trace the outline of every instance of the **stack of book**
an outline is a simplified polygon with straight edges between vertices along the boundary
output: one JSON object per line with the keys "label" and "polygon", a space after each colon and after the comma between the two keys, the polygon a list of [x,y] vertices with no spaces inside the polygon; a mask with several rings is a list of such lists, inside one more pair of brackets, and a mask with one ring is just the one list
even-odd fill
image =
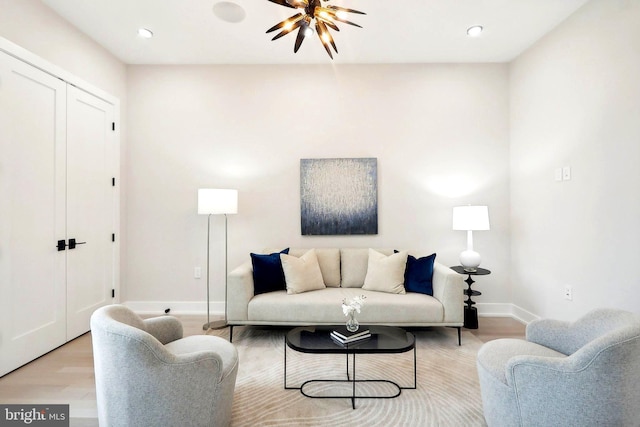
{"label": "stack of book", "polygon": [[352,344],[366,340],[371,338],[371,332],[367,329],[358,331],[353,333],[346,330],[346,328],[341,328],[336,330],[335,330],[330,333],[332,340],[338,344],[343,345]]}

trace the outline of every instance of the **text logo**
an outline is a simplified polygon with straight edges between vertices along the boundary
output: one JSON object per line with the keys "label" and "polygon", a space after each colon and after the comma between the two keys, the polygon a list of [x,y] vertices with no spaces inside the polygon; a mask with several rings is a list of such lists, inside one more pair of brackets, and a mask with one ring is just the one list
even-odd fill
{"label": "text logo", "polygon": [[0,404],[0,427],[26,426],[49,427],[69,427],[69,404],[57,405],[41,405],[19,404],[4,405]]}

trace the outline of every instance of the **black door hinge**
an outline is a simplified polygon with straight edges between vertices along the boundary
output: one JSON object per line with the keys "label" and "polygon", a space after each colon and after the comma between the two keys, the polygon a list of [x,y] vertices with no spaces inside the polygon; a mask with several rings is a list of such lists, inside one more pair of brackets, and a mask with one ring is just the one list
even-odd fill
{"label": "black door hinge", "polygon": [[115,122],[112,122],[112,131],[115,131]]}
{"label": "black door hinge", "polygon": [[115,242],[115,233],[112,233],[112,242]]}
{"label": "black door hinge", "polygon": [[115,298],[115,289],[112,289],[111,296],[113,298]]}
{"label": "black door hinge", "polygon": [[112,186],[115,187],[115,184],[116,180],[114,176],[112,179]]}

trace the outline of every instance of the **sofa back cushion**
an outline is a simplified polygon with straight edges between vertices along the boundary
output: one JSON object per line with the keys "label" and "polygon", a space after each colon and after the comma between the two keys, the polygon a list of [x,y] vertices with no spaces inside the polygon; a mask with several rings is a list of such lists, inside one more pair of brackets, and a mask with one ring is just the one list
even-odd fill
{"label": "sofa back cushion", "polygon": [[[340,287],[341,280],[340,275],[340,250],[336,248],[315,248],[315,251],[321,271],[325,286],[330,287]],[[309,251],[309,248],[306,249],[302,248],[290,248],[289,255],[300,257]]]}
{"label": "sofa back cushion", "polygon": [[[341,286],[347,288],[361,288],[364,284],[368,268],[369,248],[344,248],[340,250],[341,273],[342,279]],[[377,249],[375,250],[385,255],[389,255],[393,254],[393,249]]]}

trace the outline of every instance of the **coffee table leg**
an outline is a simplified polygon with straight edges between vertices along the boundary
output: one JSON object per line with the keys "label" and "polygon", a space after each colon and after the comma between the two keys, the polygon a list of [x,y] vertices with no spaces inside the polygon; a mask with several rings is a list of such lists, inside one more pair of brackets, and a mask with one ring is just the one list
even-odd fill
{"label": "coffee table leg", "polygon": [[287,389],[288,389],[287,384],[287,349],[286,340],[285,338],[284,349],[284,388]]}
{"label": "coffee table leg", "polygon": [[355,365],[356,355],[357,354],[353,353],[353,372],[352,391],[352,409],[355,409],[355,405],[356,387],[356,367]]}
{"label": "coffee table leg", "polygon": [[346,370],[347,380],[350,380],[349,365],[349,355],[347,352],[346,357]]}
{"label": "coffee table leg", "polygon": [[289,387],[287,384],[287,347],[286,340],[285,338],[284,349],[284,389],[289,390],[293,389],[297,389],[299,390],[302,388],[298,387]]}

